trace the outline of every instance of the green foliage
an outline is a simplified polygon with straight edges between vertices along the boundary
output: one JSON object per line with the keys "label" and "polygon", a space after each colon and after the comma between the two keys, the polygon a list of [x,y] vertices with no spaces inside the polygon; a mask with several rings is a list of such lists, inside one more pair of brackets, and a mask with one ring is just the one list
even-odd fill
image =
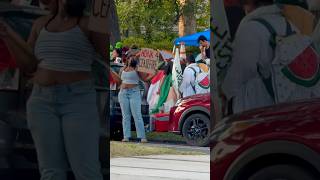
{"label": "green foliage", "polygon": [[168,39],[164,39],[160,41],[154,41],[150,43],[145,40],[144,38],[138,37],[129,37],[124,39],[123,38],[123,42],[124,46],[128,46],[129,47],[133,45],[136,45],[140,48],[148,48],[164,50],[172,50],[173,46],[173,41],[172,41]]}
{"label": "green foliage", "polygon": [[[140,48],[149,48],[157,50],[157,49],[161,50],[165,50],[172,51],[173,49],[173,40],[167,39],[165,39],[148,43],[145,39],[137,37],[130,37],[123,39],[123,42],[124,46],[131,47],[132,45],[136,45],[137,46]],[[200,53],[200,51],[198,47],[186,47],[186,53],[189,54],[196,54]]]}
{"label": "green foliage", "polygon": [[209,28],[210,20],[210,1],[208,0],[196,0],[196,3],[197,7],[195,11],[197,24],[197,31],[202,31]]}
{"label": "green foliage", "polygon": [[116,0],[117,9],[120,23],[121,30],[124,37],[128,37],[130,33],[130,35],[137,36],[143,38],[148,42],[155,40],[154,38],[161,36],[171,36],[172,30],[173,25],[175,20],[175,10],[174,1],[170,0]]}
{"label": "green foliage", "polygon": [[182,8],[178,0],[115,0],[117,7],[122,38],[127,44],[131,44],[135,41],[138,41],[134,44],[140,44],[147,47],[154,48],[158,47],[162,49],[171,49],[173,44],[173,40],[178,37],[177,28],[179,18],[182,13],[195,13],[197,24],[197,31],[201,31],[209,27],[210,13],[210,4],[208,0],[194,0],[195,3],[190,3],[183,7]]}

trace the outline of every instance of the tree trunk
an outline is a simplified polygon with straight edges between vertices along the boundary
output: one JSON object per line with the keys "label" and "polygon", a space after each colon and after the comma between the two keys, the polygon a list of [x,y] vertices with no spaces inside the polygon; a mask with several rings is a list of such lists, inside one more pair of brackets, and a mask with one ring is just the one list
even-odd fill
{"label": "tree trunk", "polygon": [[182,8],[182,13],[179,19],[179,26],[178,24],[179,30],[179,37],[191,34],[196,33],[196,22],[195,11],[196,1],[194,0],[179,0],[180,4],[180,5]]}
{"label": "tree trunk", "polygon": [[111,23],[112,25],[110,37],[110,43],[113,45],[117,42],[121,40],[120,31],[119,22],[119,18],[118,18],[116,6],[114,0],[109,0],[111,1],[111,5],[110,9],[111,13],[111,18],[113,22]]}

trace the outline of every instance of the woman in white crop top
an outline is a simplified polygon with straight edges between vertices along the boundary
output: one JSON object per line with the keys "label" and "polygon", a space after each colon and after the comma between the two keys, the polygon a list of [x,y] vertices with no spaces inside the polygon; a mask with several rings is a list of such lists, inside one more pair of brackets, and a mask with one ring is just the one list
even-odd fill
{"label": "woman in white crop top", "polygon": [[48,16],[41,17],[34,22],[31,33],[27,42],[26,42],[4,22],[0,20],[0,38],[4,40],[12,54],[14,54],[19,67],[23,72],[34,74],[33,82],[34,82],[33,92],[27,103],[27,116],[28,124],[36,147],[40,171],[42,179],[59,180],[67,180],[66,173],[70,168],[67,166],[70,165],[77,180],[102,180],[101,169],[99,159],[99,138],[100,124],[96,101],[96,93],[91,75],[91,65],[94,59],[102,56],[105,60],[109,56],[105,50],[105,46],[108,40],[107,35],[98,34],[93,32],[88,29],[88,18],[83,15],[86,4],[86,0],[40,0],[51,11]]}
{"label": "woman in white crop top", "polygon": [[121,83],[120,90],[118,97],[121,108],[122,115],[123,135],[124,137],[122,141],[127,143],[131,137],[131,117],[135,118],[134,119],[135,125],[137,133],[137,137],[140,139],[142,143],[146,143],[147,141],[145,134],[145,130],[141,110],[141,96],[140,92],[139,83],[140,79],[144,81],[150,80],[154,76],[156,72],[153,74],[145,74],[137,71],[138,56],[139,50],[130,50],[128,54],[128,59],[124,68],[120,70],[120,75],[113,74],[116,80]]}

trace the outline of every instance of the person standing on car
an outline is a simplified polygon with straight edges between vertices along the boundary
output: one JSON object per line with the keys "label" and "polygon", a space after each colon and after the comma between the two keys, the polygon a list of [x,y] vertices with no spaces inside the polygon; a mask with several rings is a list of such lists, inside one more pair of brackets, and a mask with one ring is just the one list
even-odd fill
{"label": "person standing on car", "polygon": [[131,49],[127,54],[127,60],[124,67],[120,71],[118,76],[114,71],[112,74],[114,78],[120,84],[120,91],[118,97],[121,109],[122,115],[123,134],[124,138],[123,138],[122,142],[129,142],[131,135],[131,117],[135,118],[134,119],[135,125],[137,133],[137,137],[139,138],[142,143],[146,143],[147,141],[145,133],[144,122],[142,117],[141,106],[142,102],[141,99],[141,95],[139,85],[140,79],[147,81],[151,79],[154,75],[150,76],[150,75],[145,76],[143,73],[137,71],[138,61],[138,56],[139,50],[135,49]]}
{"label": "person standing on car", "polygon": [[37,19],[34,24],[27,43],[4,22],[0,20],[0,36],[7,44],[12,54],[14,54],[19,68],[25,72],[34,74],[33,80],[34,84],[32,94],[27,103],[27,120],[36,148],[40,171],[42,180],[67,180],[68,163],[69,164],[77,180],[102,180],[101,168],[99,160],[99,137],[100,125],[98,111],[96,101],[96,93],[91,73],[91,66],[94,59],[101,58],[101,56],[106,59],[109,54],[105,50],[105,45],[107,42],[107,36],[93,32],[88,29],[88,22],[89,18],[84,16],[83,12],[86,6],[86,0],[42,0],[42,3],[50,10],[51,14]]}

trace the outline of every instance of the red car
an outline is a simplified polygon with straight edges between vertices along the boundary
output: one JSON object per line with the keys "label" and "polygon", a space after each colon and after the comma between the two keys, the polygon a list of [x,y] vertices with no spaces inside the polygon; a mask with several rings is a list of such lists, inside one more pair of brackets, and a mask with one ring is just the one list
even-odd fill
{"label": "red car", "polygon": [[201,95],[196,95],[184,98],[179,100],[173,108],[171,108],[169,119],[169,126],[168,131],[176,133],[181,134],[185,137],[187,143],[191,145],[200,146],[205,146],[209,145],[210,119],[210,98],[209,94],[199,94]]}
{"label": "red car", "polygon": [[320,179],[320,99],[316,99],[282,104],[274,106],[249,111],[226,118],[217,124],[210,137],[211,141],[211,179],[218,180],[273,180],[277,179],[286,180],[313,180]]}

